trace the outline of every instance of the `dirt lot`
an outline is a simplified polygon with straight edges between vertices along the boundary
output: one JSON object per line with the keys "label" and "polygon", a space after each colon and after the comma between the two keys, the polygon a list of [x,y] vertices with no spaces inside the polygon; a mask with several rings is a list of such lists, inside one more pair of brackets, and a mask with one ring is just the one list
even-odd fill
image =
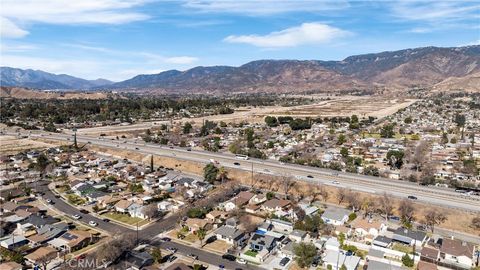
{"label": "dirt lot", "polygon": [[[412,99],[400,99],[381,97],[338,96],[340,97],[328,97],[332,100],[318,100],[315,104],[286,107],[277,106],[259,107],[247,107],[237,108],[233,114],[205,116],[205,117],[175,119],[172,124],[180,124],[188,121],[200,125],[205,120],[218,122],[223,121],[227,123],[239,123],[243,121],[254,122],[263,122],[265,117],[269,115],[282,116],[305,117],[315,117],[350,116],[355,114],[361,117],[375,116],[379,118],[387,116],[394,113],[400,109],[407,107],[416,101]],[[154,130],[160,127],[161,124],[170,124],[170,121],[158,121],[154,122],[137,123],[132,125],[120,126],[121,125],[79,129],[78,134],[89,134],[97,136],[103,133],[107,135],[119,136],[123,135],[130,137],[140,134],[143,130],[150,129]]]}
{"label": "dirt lot", "polygon": [[45,148],[52,147],[53,145],[48,143],[27,139],[29,138],[17,138],[16,136],[12,136],[0,135],[0,155],[4,155],[13,154],[26,150],[40,149]]}

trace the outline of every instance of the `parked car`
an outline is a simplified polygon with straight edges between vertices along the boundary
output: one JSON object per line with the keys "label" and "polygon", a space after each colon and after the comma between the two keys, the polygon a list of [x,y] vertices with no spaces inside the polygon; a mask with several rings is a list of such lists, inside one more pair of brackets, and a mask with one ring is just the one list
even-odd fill
{"label": "parked car", "polygon": [[168,262],[172,262],[177,259],[177,257],[173,255],[172,255],[168,258]]}
{"label": "parked car", "polygon": [[332,183],[337,185],[341,183],[337,181],[332,181]]}
{"label": "parked car", "polygon": [[160,241],[169,242],[171,241],[171,239],[167,237],[164,237],[160,239],[162,240]]}
{"label": "parked car", "polygon": [[187,257],[197,260],[198,258],[198,256],[192,253],[191,253],[187,255]]}
{"label": "parked car", "polygon": [[89,214],[89,211],[85,210],[86,209],[82,209],[78,211],[84,214]]}
{"label": "parked car", "polygon": [[311,175],[307,175],[307,178],[315,178]]}
{"label": "parked car", "polygon": [[223,256],[222,254],[222,259],[225,259],[233,262],[234,260],[235,262],[236,258],[234,255],[228,254],[224,254]]}
{"label": "parked car", "polygon": [[236,262],[240,264],[247,264],[247,261],[241,258],[237,258]]}
{"label": "parked car", "polygon": [[166,250],[172,252],[170,253],[175,253],[179,250],[177,248],[171,247],[167,247]]}
{"label": "parked car", "polygon": [[107,223],[111,221],[107,218],[103,218],[105,219],[102,219],[102,221],[107,222]]}
{"label": "parked car", "polygon": [[415,200],[419,199],[415,196],[411,195],[410,195],[409,194],[408,199]]}
{"label": "parked car", "polygon": [[236,162],[232,163],[237,166],[240,166],[240,163]]}
{"label": "parked car", "polygon": [[282,259],[281,260],[279,264],[281,266],[286,266],[290,261],[291,260],[287,257],[285,257]]}

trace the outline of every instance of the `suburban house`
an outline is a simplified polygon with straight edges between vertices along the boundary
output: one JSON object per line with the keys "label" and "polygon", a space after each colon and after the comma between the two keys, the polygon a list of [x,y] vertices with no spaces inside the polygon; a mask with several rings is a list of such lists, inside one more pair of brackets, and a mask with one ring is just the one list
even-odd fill
{"label": "suburban house", "polygon": [[399,227],[398,229],[394,231],[393,237],[392,240],[398,242],[408,245],[412,245],[411,246],[415,245],[420,248],[427,239],[427,236],[425,232],[417,231],[410,230],[405,228]]}
{"label": "suburban house", "polygon": [[425,246],[425,247],[422,248],[420,257],[422,261],[423,260],[429,262],[436,262],[439,258],[439,250],[438,250],[434,248]]}
{"label": "suburban house", "polygon": [[378,236],[373,240],[372,245],[381,247],[386,248],[387,248],[391,245],[393,240],[392,239],[385,236]]}
{"label": "suburban house", "polygon": [[250,240],[250,249],[259,252],[263,250],[270,252],[275,248],[277,244],[277,240],[275,237],[268,235],[264,235],[256,233],[255,233]]}
{"label": "suburban house", "polygon": [[229,219],[227,223],[219,228],[216,232],[217,239],[222,240],[234,246],[235,247],[242,247],[244,246],[247,239],[245,232],[237,228],[236,222],[233,220]]}
{"label": "suburban house", "polygon": [[327,224],[336,225],[334,226],[344,225],[348,220],[351,210],[335,207],[328,207],[322,215],[321,217],[323,221]]}
{"label": "suburban house", "polygon": [[26,255],[25,258],[32,266],[37,265],[42,265],[42,262],[47,262],[57,257],[57,251],[56,249],[51,247],[46,246],[44,247],[40,247],[34,251]]}
{"label": "suburban house", "polygon": [[354,256],[347,256],[344,252],[343,250],[333,251],[335,250],[327,250],[325,253],[324,257],[322,258],[324,266],[324,267],[328,268],[328,264],[329,265],[331,266],[333,270],[338,270],[342,268],[342,266],[345,266],[347,270],[355,270],[359,264],[360,260],[360,257]]}
{"label": "suburban house", "polygon": [[357,218],[352,225],[355,229],[355,232],[356,236],[361,237],[370,242],[381,233],[383,233],[387,230],[387,226],[383,223],[376,220],[360,218]]}
{"label": "suburban house", "polygon": [[298,230],[294,230],[289,234],[289,238],[294,241],[297,242],[303,242],[307,236],[307,232],[306,231]]}
{"label": "suburban house", "polygon": [[269,212],[284,211],[291,205],[290,201],[286,200],[280,200],[275,198],[267,201],[262,205],[262,209]]}
{"label": "suburban house", "polygon": [[280,232],[289,232],[293,231],[293,223],[279,219],[271,219],[270,222],[273,226],[274,230]]}
{"label": "suburban house", "polygon": [[190,230],[188,231],[194,232],[200,229],[205,229],[207,230],[209,226],[210,228],[211,222],[209,221],[204,219],[194,218],[189,218],[185,221],[184,226],[185,226]]}
{"label": "suburban house", "polygon": [[14,249],[25,245],[29,243],[28,239],[22,236],[13,236],[13,235],[6,238],[5,238],[1,241],[0,242],[0,246],[1,246],[7,249]]}
{"label": "suburban house", "polygon": [[48,244],[58,249],[63,250],[70,252],[78,250],[88,245],[92,240],[92,236],[89,232],[80,230],[70,230],[65,233],[59,237],[52,240],[48,242]]}
{"label": "suburban house", "polygon": [[450,264],[464,268],[469,269],[473,266],[474,260],[473,261],[474,253],[474,245],[466,242],[455,239],[444,238],[440,250],[440,259],[442,262]]}
{"label": "suburban house", "polygon": [[117,212],[126,213],[128,212],[128,208],[133,204],[133,202],[126,200],[120,200],[114,205],[115,209]]}

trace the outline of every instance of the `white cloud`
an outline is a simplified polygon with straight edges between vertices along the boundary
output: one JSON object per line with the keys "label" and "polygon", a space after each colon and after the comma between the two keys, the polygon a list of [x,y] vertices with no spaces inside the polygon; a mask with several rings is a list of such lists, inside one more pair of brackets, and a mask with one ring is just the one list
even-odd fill
{"label": "white cloud", "polygon": [[284,0],[280,1],[276,0],[265,0],[261,1],[245,0],[186,0],[183,6],[189,8],[195,9],[204,12],[223,12],[253,15],[266,15],[291,12],[314,12],[343,9],[349,7],[348,1],[344,0]]}
{"label": "white cloud", "polygon": [[480,45],[480,39],[478,40],[464,44],[458,45],[461,46],[471,46]]}
{"label": "white cloud", "polygon": [[403,1],[398,1],[392,2],[391,9],[395,17],[406,20],[415,21],[440,22],[455,21],[473,19],[477,16],[480,10],[480,6],[479,2],[473,1],[440,1],[418,0],[405,0]]}
{"label": "white cloud", "polygon": [[0,17],[0,36],[4,38],[20,38],[26,36],[29,32],[25,30],[22,29],[16,25],[10,20],[6,18],[2,17]]}
{"label": "white cloud", "polygon": [[199,59],[195,57],[183,56],[179,56],[177,57],[173,57],[167,58],[164,60],[166,63],[177,64],[185,65],[188,64],[192,64],[197,61],[199,60]]}
{"label": "white cloud", "polygon": [[[20,1],[14,0],[2,0],[2,8],[0,11],[2,22],[2,37],[17,38],[27,35],[28,31],[20,28],[17,24],[22,23],[30,24],[35,23],[62,24],[120,24],[149,19],[148,15],[130,10],[133,8],[145,4],[149,0],[83,0],[79,1],[73,0],[66,1],[62,0],[24,0]],[[8,31],[4,34],[4,27]],[[9,26],[5,27],[3,25]]]}
{"label": "white cloud", "polygon": [[351,34],[350,32],[321,23],[311,22],[313,23],[303,23],[302,25],[285,29],[280,31],[273,32],[266,35],[232,35],[225,38],[224,41],[231,43],[243,43],[253,45],[259,47],[271,48],[280,47],[293,47],[308,44],[320,44],[329,42],[334,39],[347,36]]}

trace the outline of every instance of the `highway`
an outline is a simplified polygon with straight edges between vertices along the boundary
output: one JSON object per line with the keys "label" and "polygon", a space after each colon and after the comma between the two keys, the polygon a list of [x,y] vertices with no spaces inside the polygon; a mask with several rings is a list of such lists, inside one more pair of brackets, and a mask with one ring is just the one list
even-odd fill
{"label": "highway", "polygon": [[[80,143],[85,143],[105,147],[133,151],[147,155],[153,155],[169,157],[177,159],[203,163],[207,163],[214,159],[219,162],[221,166],[250,172],[280,176],[292,176],[298,181],[308,182],[313,184],[326,185],[358,191],[381,195],[385,192],[392,196],[403,198],[410,196],[417,197],[418,202],[472,212],[480,212],[480,196],[467,196],[450,189],[428,186],[421,186],[415,183],[391,179],[346,173],[323,169],[291,164],[283,164],[276,161],[251,159],[247,160],[239,159],[232,154],[216,153],[192,150],[175,147],[175,148],[154,144],[122,140],[113,140],[106,138],[78,135],[76,140]],[[73,136],[69,134],[37,132],[32,132],[31,137],[62,141],[73,140]]]}

